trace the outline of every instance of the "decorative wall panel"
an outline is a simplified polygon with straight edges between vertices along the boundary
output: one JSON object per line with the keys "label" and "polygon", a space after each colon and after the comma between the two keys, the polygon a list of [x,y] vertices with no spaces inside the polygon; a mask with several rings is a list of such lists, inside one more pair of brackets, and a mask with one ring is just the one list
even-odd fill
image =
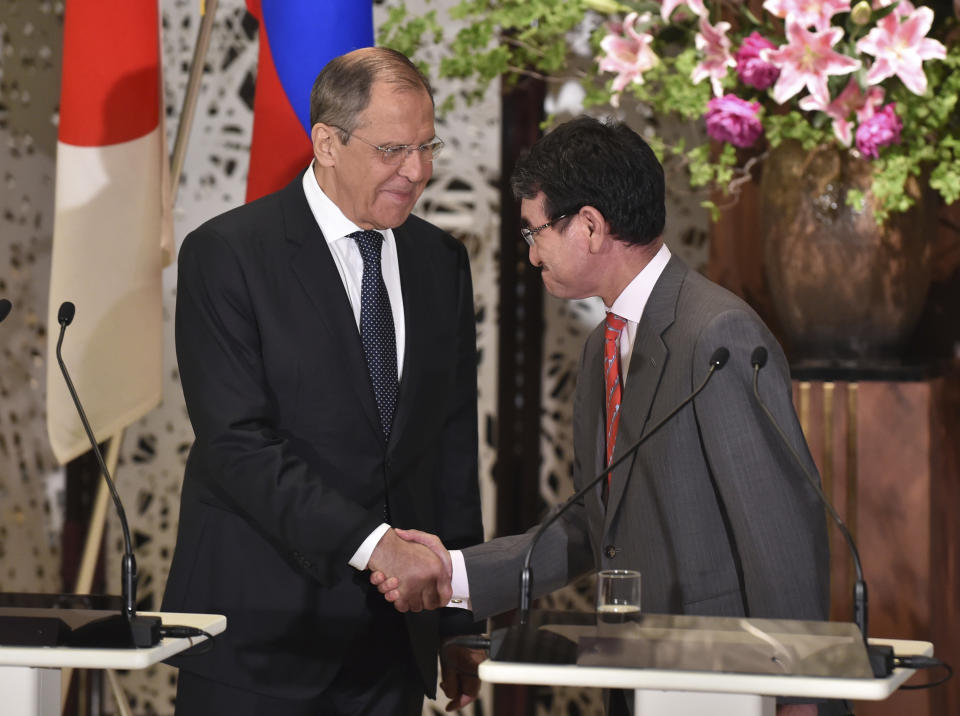
{"label": "decorative wall panel", "polygon": [[56,113],[59,90],[62,4],[47,2],[26,3],[1,0],[0,5],[0,172],[3,181],[0,196],[0,296],[13,302],[13,310],[0,326],[0,591],[60,591],[60,537],[63,515],[63,472],[57,466],[48,445],[44,414],[47,292],[50,267],[50,241],[52,230]]}

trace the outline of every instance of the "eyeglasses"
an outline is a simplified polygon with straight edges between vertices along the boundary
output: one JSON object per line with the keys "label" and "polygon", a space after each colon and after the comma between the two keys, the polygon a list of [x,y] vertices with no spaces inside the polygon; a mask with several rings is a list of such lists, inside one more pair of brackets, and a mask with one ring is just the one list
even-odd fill
{"label": "eyeglasses", "polygon": [[403,163],[415,151],[421,162],[432,162],[440,153],[445,144],[441,138],[434,138],[429,142],[418,145],[392,145],[384,146],[374,144],[336,125],[332,125],[349,136],[355,138],[373,148],[378,152],[382,161],[389,165],[397,165]]}
{"label": "eyeglasses", "polygon": [[520,232],[523,238],[530,247],[533,247],[535,243],[535,236],[540,232],[551,226],[560,220],[568,217],[568,214],[564,214],[540,226],[533,228],[521,228]]}

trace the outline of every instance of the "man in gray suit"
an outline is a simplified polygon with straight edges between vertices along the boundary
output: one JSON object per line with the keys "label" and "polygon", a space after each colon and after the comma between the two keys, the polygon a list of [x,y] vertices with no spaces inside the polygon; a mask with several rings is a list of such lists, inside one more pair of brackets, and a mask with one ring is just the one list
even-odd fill
{"label": "man in gray suit", "polygon": [[[581,356],[574,408],[575,488],[580,489],[679,404],[706,378],[711,356],[719,347],[729,349],[729,361],[702,393],[611,474],[611,479],[569,510],[548,529],[532,555],[535,596],[555,590],[588,570],[631,569],[642,572],[642,609],[655,613],[809,619],[826,619],[828,614],[828,548],[823,506],[754,398],[751,353],[762,345],[770,357],[759,377],[759,392],[810,471],[816,473],[792,406],[789,367],[779,344],[754,311],[741,300],[689,268],[664,246],[664,170],[645,141],[625,125],[581,118],[562,125],[541,139],[518,163],[512,179],[514,193],[522,202],[521,215],[532,264],[541,268],[544,284],[552,295],[573,299],[599,295],[609,314],[587,339]],[[451,553],[454,563],[453,593],[480,619],[517,607],[519,575],[532,531]],[[375,574],[373,580],[400,610],[407,606],[395,590],[399,580]],[[442,552],[442,545],[422,533],[401,533]],[[810,712],[811,706],[790,707]]]}

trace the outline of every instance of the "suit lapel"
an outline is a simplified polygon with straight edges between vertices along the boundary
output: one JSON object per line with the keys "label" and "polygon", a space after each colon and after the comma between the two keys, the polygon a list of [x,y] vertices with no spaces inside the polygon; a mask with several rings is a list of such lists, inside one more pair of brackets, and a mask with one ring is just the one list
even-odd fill
{"label": "suit lapel", "polygon": [[283,230],[287,241],[293,244],[290,262],[292,271],[316,308],[321,322],[329,333],[329,345],[335,347],[327,355],[340,362],[338,367],[327,366],[323,368],[340,371],[356,389],[358,401],[376,431],[382,434],[378,412],[354,315],[341,278],[326,241],[307,203],[302,186],[302,173],[280,194],[283,217]]}
{"label": "suit lapel", "polygon": [[423,259],[416,256],[416,240],[407,227],[403,225],[392,230],[396,241],[401,284],[401,290],[404,308],[405,344],[403,363],[403,374],[398,388],[397,406],[389,443],[390,448],[396,444],[410,420],[415,402],[412,398],[426,388],[422,384],[422,372],[420,368],[429,357],[424,354],[425,338],[424,331],[428,329],[431,309],[425,284],[425,277],[416,270]]}
{"label": "suit lapel", "polygon": [[[585,387],[581,392],[583,404],[577,408],[584,413],[575,417],[584,427],[575,448],[580,459],[582,474],[582,483],[574,487],[578,490],[605,467],[604,463],[605,447],[604,443],[603,372],[603,322],[588,337],[579,379]],[[602,516],[604,511],[599,487],[586,495],[586,505],[591,513]]]}
{"label": "suit lapel", "polygon": [[[676,256],[671,258],[654,287],[645,307],[637,330],[621,405],[621,415],[613,459],[615,460],[634,444],[643,435],[666,362],[670,353],[661,336],[675,320],[678,296],[687,268]],[[609,522],[618,509],[632,471],[633,459],[627,459],[614,473],[608,502],[605,529],[609,527]]]}

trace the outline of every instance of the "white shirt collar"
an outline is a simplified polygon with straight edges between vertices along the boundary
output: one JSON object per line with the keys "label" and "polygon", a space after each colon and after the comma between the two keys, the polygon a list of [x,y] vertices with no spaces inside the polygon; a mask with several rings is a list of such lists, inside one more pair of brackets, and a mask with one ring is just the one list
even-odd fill
{"label": "white shirt collar", "polygon": [[[321,189],[314,173],[314,163],[312,162],[303,176],[302,184],[309,207],[328,244],[332,243],[352,233],[363,230],[345,216],[341,210]],[[386,241],[392,240],[393,236],[392,231],[388,229],[380,231]]]}
{"label": "white shirt collar", "polygon": [[634,323],[639,323],[647,302],[656,283],[670,259],[671,253],[664,243],[657,253],[624,289],[616,299],[611,307],[604,306],[606,311],[610,311]]}

